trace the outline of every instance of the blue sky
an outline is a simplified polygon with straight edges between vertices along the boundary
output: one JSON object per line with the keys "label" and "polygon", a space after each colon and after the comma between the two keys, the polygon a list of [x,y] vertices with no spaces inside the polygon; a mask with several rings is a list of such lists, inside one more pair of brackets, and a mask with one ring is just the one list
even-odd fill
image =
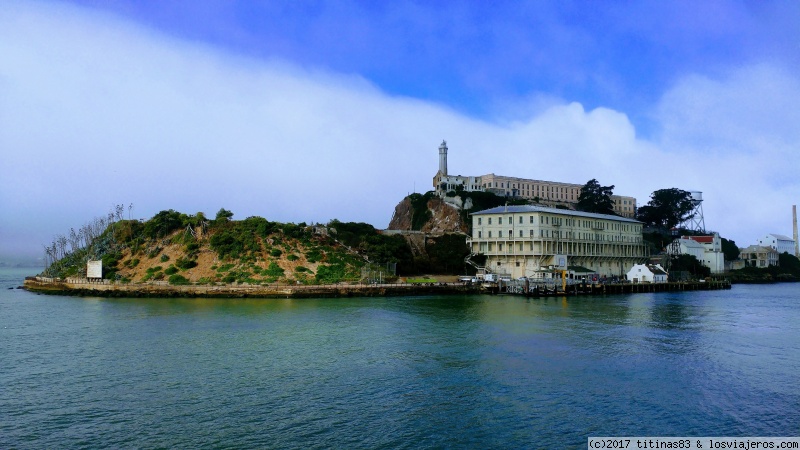
{"label": "blue sky", "polygon": [[353,2],[136,1],[10,2],[0,6],[0,148],[7,172],[0,182],[0,261],[16,256],[36,257],[53,236],[108,212],[116,204],[134,204],[134,215],[146,218],[165,208],[212,214],[223,206],[240,218],[255,214],[279,221],[325,222],[334,218],[387,225],[395,204],[408,192],[429,190],[437,164],[437,148],[442,139],[449,140],[451,172],[472,175],[489,173],[579,183],[595,178],[645,205],[652,190],[671,187],[704,192],[706,225],[745,247],[767,233],[791,234],[791,206],[800,200],[798,144],[800,116],[800,2],[669,2]]}

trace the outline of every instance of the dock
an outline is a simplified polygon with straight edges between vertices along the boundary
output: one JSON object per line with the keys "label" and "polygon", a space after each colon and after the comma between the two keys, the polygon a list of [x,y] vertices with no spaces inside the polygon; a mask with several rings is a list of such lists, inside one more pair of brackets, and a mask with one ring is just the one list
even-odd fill
{"label": "dock", "polygon": [[520,295],[528,297],[538,297],[552,295],[564,296],[581,295],[607,295],[641,293],[710,290],[731,289],[731,282],[727,280],[713,280],[648,283],[573,283],[563,285],[559,283],[532,282],[528,280],[512,280],[499,282],[496,286],[487,288],[493,293],[498,294]]}

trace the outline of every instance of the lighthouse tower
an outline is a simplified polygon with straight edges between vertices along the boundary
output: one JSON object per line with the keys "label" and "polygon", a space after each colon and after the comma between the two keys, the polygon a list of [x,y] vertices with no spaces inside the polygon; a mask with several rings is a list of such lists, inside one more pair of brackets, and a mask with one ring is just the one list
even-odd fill
{"label": "lighthouse tower", "polygon": [[448,172],[447,171],[447,152],[448,148],[444,139],[439,147],[439,173],[444,176],[446,176]]}

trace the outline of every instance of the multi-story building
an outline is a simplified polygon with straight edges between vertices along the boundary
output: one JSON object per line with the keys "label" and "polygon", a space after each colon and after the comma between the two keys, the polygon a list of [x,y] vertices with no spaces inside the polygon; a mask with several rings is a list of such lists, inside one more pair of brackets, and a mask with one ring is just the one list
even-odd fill
{"label": "multi-story building", "polygon": [[[448,148],[444,140],[439,148],[439,169],[433,179],[434,190],[441,196],[445,196],[446,192],[462,189],[468,192],[477,191],[491,192],[500,196],[525,199],[551,206],[566,206],[572,208],[577,204],[583,185],[577,184],[511,177],[499,175],[492,173],[480,176],[449,175],[447,171],[447,154]],[[631,218],[636,215],[636,199],[628,196],[611,195],[614,204],[613,211],[621,216]]]}
{"label": "multi-story building", "polygon": [[770,266],[778,266],[779,260],[779,254],[774,248],[770,247],[755,245],[751,245],[740,250],[740,259],[744,262],[746,267],[755,267],[764,268]]}
{"label": "multi-story building", "polygon": [[779,255],[785,252],[789,253],[790,255],[794,255],[795,249],[795,241],[787,236],[778,234],[767,234],[766,236],[758,240],[758,246],[770,247],[776,250]]}
{"label": "multi-story building", "polygon": [[553,272],[553,266],[583,266],[605,276],[624,276],[632,265],[647,261],[648,252],[642,238],[642,223],[629,218],[538,206],[524,205],[520,206],[503,206],[472,213],[472,234],[466,241],[473,254],[482,254],[487,257],[486,268],[492,272],[517,278],[522,276],[537,278]]}
{"label": "multi-story building", "polygon": [[668,249],[668,253],[673,254],[688,254],[694,256],[702,264],[710,269],[711,273],[716,274],[723,273],[725,269],[724,253],[722,251],[721,239],[718,233],[713,233],[712,235],[700,236],[683,236],[679,239],[676,239]]}

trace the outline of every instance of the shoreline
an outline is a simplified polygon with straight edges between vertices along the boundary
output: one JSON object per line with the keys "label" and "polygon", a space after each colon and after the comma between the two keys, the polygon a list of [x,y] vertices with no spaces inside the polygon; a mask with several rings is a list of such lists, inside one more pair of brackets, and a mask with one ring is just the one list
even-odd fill
{"label": "shoreline", "polygon": [[486,291],[481,286],[458,283],[415,283],[393,284],[347,284],[325,285],[248,285],[244,284],[198,285],[171,285],[165,282],[147,283],[112,283],[107,280],[96,282],[78,279],[69,279],[63,280],[38,277],[26,277],[22,288],[31,292],[58,295],[116,297],[186,297],[209,298],[325,298],[394,296],[474,294]]}
{"label": "shoreline", "polygon": [[527,293],[508,285],[488,287],[477,284],[451,283],[357,284],[317,285],[248,285],[244,284],[196,285],[171,285],[165,282],[147,283],[113,283],[108,280],[91,281],[84,279],[57,279],[38,277],[27,277],[22,287],[30,292],[54,295],[111,297],[148,297],[233,298],[322,298],[436,295],[496,294],[532,297],[547,296],[605,295],[659,292],[731,289],[731,281],[653,283],[629,283],[589,285],[579,289],[577,285],[568,286],[566,291],[549,292],[531,289]]}

